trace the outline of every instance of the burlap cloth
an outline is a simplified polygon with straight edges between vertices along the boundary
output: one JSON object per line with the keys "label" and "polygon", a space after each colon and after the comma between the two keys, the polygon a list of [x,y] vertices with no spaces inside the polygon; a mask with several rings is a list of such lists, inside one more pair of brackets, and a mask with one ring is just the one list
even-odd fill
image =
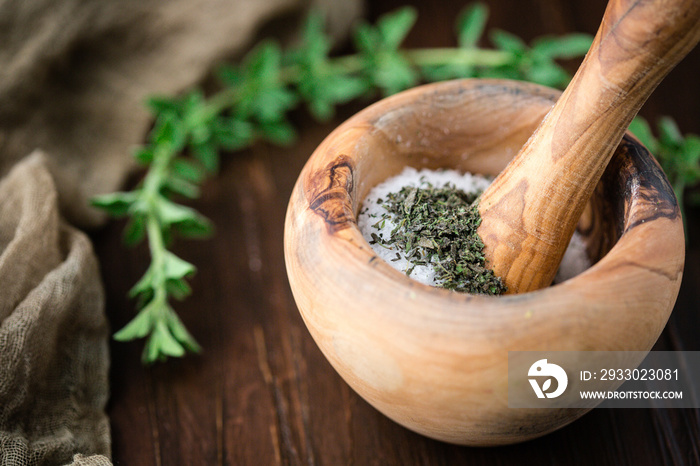
{"label": "burlap cloth", "polygon": [[[243,52],[264,26],[274,22],[274,31],[295,30],[301,12],[309,8],[311,0],[0,0],[0,263],[0,465],[58,464],[93,465],[110,464],[109,422],[104,411],[108,395],[108,327],[104,312],[104,298],[97,262],[88,238],[78,229],[99,225],[105,218],[87,206],[93,194],[117,190],[132,167],[131,148],[142,141],[151,120],[142,103],[147,95],[176,93],[204,78],[216,62]],[[330,28],[340,36],[359,13],[361,0],[317,0],[329,13]]]}

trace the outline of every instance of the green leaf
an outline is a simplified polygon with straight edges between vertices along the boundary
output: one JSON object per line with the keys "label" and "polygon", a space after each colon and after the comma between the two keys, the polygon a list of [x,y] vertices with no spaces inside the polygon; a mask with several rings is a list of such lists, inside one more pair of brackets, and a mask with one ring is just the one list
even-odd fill
{"label": "green leaf", "polygon": [[683,163],[682,173],[684,181],[688,187],[693,187],[700,182],[700,137],[693,135],[687,135],[681,145],[679,152],[679,156]]}
{"label": "green leaf", "polygon": [[331,100],[335,103],[345,103],[359,97],[368,90],[365,83],[362,79],[354,77],[339,76],[335,76],[325,83],[325,91]]}
{"label": "green leaf", "polygon": [[590,48],[593,40],[592,36],[588,34],[571,34],[559,37],[546,36],[535,39],[532,44],[532,48],[533,52],[542,56],[552,59],[556,58],[563,59],[572,59],[586,54]]}
{"label": "green leaf", "polygon": [[236,77],[238,93],[240,98],[235,108],[234,116],[241,120],[247,120],[251,117],[262,122],[277,121],[285,117],[286,112],[295,106],[297,102],[296,95],[284,86],[280,76],[281,52],[279,45],[268,40],[257,47],[247,55],[241,67],[240,77]]}
{"label": "green leaf", "polygon": [[406,6],[380,17],[377,22],[377,28],[385,44],[394,49],[398,47],[408,34],[415,23],[417,16],[417,12],[413,7]]}
{"label": "green leaf", "polygon": [[145,236],[146,230],[145,216],[138,214],[140,215],[132,215],[125,228],[123,234],[123,240],[126,245],[131,246],[135,245],[142,241]]}
{"label": "green leaf", "polygon": [[537,63],[526,72],[525,77],[528,81],[547,86],[556,88],[565,87],[570,80],[570,76],[568,72],[554,62],[548,61],[545,62]]}
{"label": "green leaf", "polygon": [[[478,22],[483,20],[485,23],[488,10],[483,4],[473,4],[462,12],[462,16],[458,20],[458,24],[463,23],[464,32],[471,31],[475,34],[460,41],[461,45],[459,49],[454,49],[454,52],[463,52],[452,56],[455,57],[446,59],[444,64],[421,66],[421,70],[423,74],[428,81],[436,81],[459,78],[465,78],[483,76],[484,69],[493,70],[497,65],[493,65],[486,67],[482,65],[478,66],[473,63],[473,58],[478,55],[481,51],[476,47],[477,35],[481,35],[483,26]],[[509,64],[507,62],[500,65],[502,67]],[[505,53],[505,57],[511,54]]]}
{"label": "green leaf", "polygon": [[282,86],[276,87],[271,86],[258,94],[253,106],[256,118],[261,122],[276,122],[284,119],[287,112],[296,106],[298,100],[295,94]]}
{"label": "green leaf", "polygon": [[189,133],[190,143],[195,145],[206,144],[209,140],[211,136],[211,121],[215,116],[208,111],[203,93],[199,89],[195,89],[187,94],[184,98],[184,107],[181,118],[184,126]]}
{"label": "green leaf", "polygon": [[181,195],[190,199],[195,199],[199,197],[200,193],[199,187],[195,184],[174,174],[173,174],[165,181],[165,188],[173,193]]}
{"label": "green leaf", "polygon": [[355,30],[353,37],[354,42],[357,49],[362,52],[373,52],[379,48],[381,43],[381,37],[374,27],[366,23],[361,23]]}
{"label": "green leaf", "polygon": [[144,349],[143,360],[146,363],[152,363],[159,360],[163,360],[167,357],[181,357],[185,354],[185,350],[181,344],[172,336],[164,321],[158,321],[154,327],[153,331],[150,336]]}
{"label": "green leaf", "polygon": [[210,221],[200,214],[194,209],[171,202],[164,197],[158,203],[158,214],[161,224],[172,227],[183,236],[188,237],[204,237],[212,234],[213,226]]}
{"label": "green leaf", "polygon": [[346,74],[345,70],[331,65],[328,55],[330,48],[330,42],[323,32],[322,15],[313,12],[308,18],[304,31],[302,43],[288,55],[288,60],[299,70],[298,77],[294,80],[300,95],[307,103],[308,108],[314,117],[320,120],[326,120],[332,117],[336,104],[343,103],[363,94],[368,88],[364,79]]}
{"label": "green leaf", "polygon": [[384,57],[380,66],[375,73],[375,80],[377,85],[384,91],[385,95],[393,94],[408,88],[416,84],[418,78],[417,74],[406,60],[399,56],[389,55]]}
{"label": "green leaf", "polygon": [[213,234],[214,226],[208,219],[200,215],[195,218],[188,219],[173,225],[174,227],[181,236],[188,238],[208,238]]}
{"label": "green leaf", "polygon": [[155,286],[153,282],[153,277],[154,273],[152,264],[150,265],[146,272],[138,282],[129,290],[128,295],[131,299],[139,295],[152,293]]}
{"label": "green leaf", "polygon": [[254,74],[260,81],[267,82],[273,82],[277,80],[279,71],[281,58],[282,54],[279,45],[275,42],[268,40],[259,45],[246,60],[246,70],[249,76]]}
{"label": "green leaf", "polygon": [[118,217],[126,215],[131,207],[138,197],[138,192],[120,192],[103,194],[93,197],[90,201],[92,205],[101,209],[113,216]]}
{"label": "green leaf", "polygon": [[168,225],[195,218],[199,215],[194,209],[172,202],[164,197],[160,197],[158,203],[157,203],[158,217],[161,223],[165,225]]}
{"label": "green leaf", "polygon": [[154,323],[154,310],[159,305],[152,300],[150,304],[145,307],[123,328],[114,334],[113,338],[118,341],[127,341],[142,338],[148,335],[152,330]]}
{"label": "green leaf", "polygon": [[181,279],[190,276],[196,272],[196,268],[190,263],[180,258],[171,252],[166,250],[164,252],[163,272],[168,279]]}
{"label": "green leaf", "polygon": [[236,88],[243,80],[243,74],[241,68],[234,66],[230,64],[225,63],[220,65],[219,66],[214,73],[224,87],[232,88]]}
{"label": "green leaf", "polygon": [[186,329],[177,315],[173,311],[167,315],[167,325],[174,338],[178,340],[187,350],[198,354],[201,350],[201,347]]}
{"label": "green leaf", "polygon": [[161,96],[151,96],[146,101],[146,105],[149,107],[153,114],[157,115],[165,113],[179,114],[184,106],[182,100],[177,97]]}
{"label": "green leaf", "polygon": [[683,137],[675,121],[669,117],[661,117],[657,125],[659,132],[659,139],[662,144],[668,146],[680,146],[683,142]]}
{"label": "green leaf", "polygon": [[253,143],[255,137],[254,126],[251,122],[227,117],[220,117],[213,121],[213,138],[216,143],[225,149],[230,150],[237,150],[247,147]]}
{"label": "green leaf", "polygon": [[172,173],[183,179],[197,184],[202,182],[206,176],[206,174],[200,165],[189,160],[181,158],[178,158],[171,163]]}
{"label": "green leaf", "polygon": [[361,95],[368,89],[365,80],[360,78],[340,76],[340,75],[333,76],[331,75],[322,80],[316,80],[317,85],[312,85],[313,81],[308,81],[310,85],[306,86],[300,86],[300,90],[307,100],[309,109],[314,117],[321,121],[326,121],[334,115],[335,109],[335,105],[347,102]]}
{"label": "green leaf", "polygon": [[492,68],[480,69],[477,75],[482,78],[507,79],[523,80],[524,76],[522,72],[516,66],[508,65]]}
{"label": "green leaf", "polygon": [[186,129],[176,114],[169,112],[165,112],[159,114],[151,134],[151,139],[155,145],[165,147],[170,152],[179,152],[184,146],[187,136]]}
{"label": "green leaf", "polygon": [[681,146],[687,160],[693,164],[697,164],[700,160],[700,137],[693,134],[689,134],[685,136],[684,142]]}
{"label": "green leaf", "polygon": [[312,61],[319,60],[324,61],[331,47],[330,40],[324,35],[324,21],[323,14],[318,10],[312,10],[308,16],[304,25],[302,35],[302,41],[299,47],[295,50],[291,52],[290,57],[293,62],[304,61]]}
{"label": "green leaf", "polygon": [[198,124],[188,125],[190,136],[191,145],[203,145],[208,144],[211,137],[211,129],[209,123],[200,123]]}
{"label": "green leaf", "polygon": [[417,84],[418,74],[398,50],[398,46],[405,36],[415,20],[415,10],[407,7],[383,16],[378,22],[377,27],[364,24],[357,29],[355,39],[366,74],[366,82],[379,88],[386,95],[392,94]]}
{"label": "green leaf", "polygon": [[652,133],[650,126],[644,118],[638,115],[634,118],[629,127],[629,129],[651,153],[656,155],[658,151],[658,144]]}
{"label": "green leaf", "polygon": [[519,38],[512,34],[502,30],[495,29],[491,31],[490,36],[491,41],[498,49],[516,54],[522,54],[526,52],[528,46]]}
{"label": "green leaf", "polygon": [[421,71],[424,81],[433,82],[459,78],[464,78],[473,76],[473,67],[467,65],[463,66],[445,65],[441,66],[427,66],[421,67]]}
{"label": "green leaf", "polygon": [[556,62],[553,58],[572,58],[587,52],[592,39],[586,34],[576,34],[560,37],[541,37],[534,40],[532,47],[528,47],[519,37],[503,31],[494,30],[490,35],[492,41],[500,50],[512,54],[511,62],[501,66],[479,70],[478,76],[511,79],[521,79],[552,87],[563,88],[567,85],[571,78],[570,74]]}
{"label": "green leaf", "polygon": [[235,111],[237,118],[244,120],[251,116],[260,121],[276,121],[284,117],[285,113],[296,105],[297,101],[296,95],[284,87],[280,77],[280,65],[282,54],[278,45],[268,40],[255,48],[246,58],[243,65],[242,78],[238,84],[241,97]]}
{"label": "green leaf", "polygon": [[190,146],[194,156],[204,167],[209,173],[213,174],[218,173],[219,167],[219,155],[217,150],[213,143],[205,143],[193,144]]}
{"label": "green leaf", "polygon": [[265,139],[275,144],[283,146],[287,146],[293,143],[296,138],[296,133],[293,127],[287,121],[281,121],[279,122],[268,122],[260,124],[260,131]]}
{"label": "green leaf", "polygon": [[202,110],[205,108],[206,104],[205,96],[201,90],[196,87],[185,94],[182,100],[182,108],[183,120],[195,126],[202,124],[206,124],[207,120],[206,115]]}
{"label": "green leaf", "polygon": [[153,162],[154,156],[152,147],[148,146],[149,147],[139,147],[134,151],[133,156],[141,165],[148,165]]}
{"label": "green leaf", "polygon": [[482,36],[488,19],[489,14],[488,7],[482,3],[477,2],[469,5],[459,14],[456,25],[459,46],[463,48],[470,48],[475,47]]}
{"label": "green leaf", "polygon": [[183,279],[170,279],[166,281],[166,289],[169,295],[176,299],[181,300],[185,298],[191,294],[192,290],[188,283]]}

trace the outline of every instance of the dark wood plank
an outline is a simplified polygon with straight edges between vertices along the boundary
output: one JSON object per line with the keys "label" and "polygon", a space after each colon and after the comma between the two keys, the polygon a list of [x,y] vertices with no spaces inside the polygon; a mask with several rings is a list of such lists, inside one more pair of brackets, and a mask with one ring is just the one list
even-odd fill
{"label": "dark wood plank", "polygon": [[[192,283],[195,293],[185,301],[176,305],[185,323],[204,348],[202,355],[143,369],[140,363],[141,343],[112,343],[111,398],[109,406],[115,463],[132,465],[265,464],[449,465],[572,464],[629,465],[700,464],[698,410],[596,410],[555,433],[530,442],[498,448],[465,448],[434,441],[409,431],[387,419],[358,397],[331,368],[304,327],[287,284],[282,248],[284,215],[291,188],[306,158],[329,131],[363,104],[346,106],[332,123],[317,124],[301,113],[293,115],[300,128],[300,143],[286,150],[265,145],[226,157],[221,174],[205,186],[202,198],[192,204],[215,222],[218,231],[211,240],[178,242],[174,251],[200,268]],[[528,39],[542,34],[575,31],[595,32],[606,2],[570,2],[554,0],[488,1],[491,11],[489,26],[508,30]],[[112,222],[93,236],[107,291],[107,312],[115,331],[133,315],[133,304],[124,295],[144,271],[148,262],[146,249],[124,250],[120,245],[122,222]],[[678,305],[656,349],[699,350],[697,304],[700,300],[700,208],[689,209],[689,241],[686,271]],[[700,51],[696,50],[660,87],[641,113],[651,119],[663,114],[674,115],[684,131],[700,133],[700,90],[695,73],[700,67]],[[452,22],[463,4],[443,0],[432,2],[411,2],[419,8],[420,18],[407,43],[413,47],[453,45]],[[367,4],[370,19],[405,3],[398,0],[382,0]]]}

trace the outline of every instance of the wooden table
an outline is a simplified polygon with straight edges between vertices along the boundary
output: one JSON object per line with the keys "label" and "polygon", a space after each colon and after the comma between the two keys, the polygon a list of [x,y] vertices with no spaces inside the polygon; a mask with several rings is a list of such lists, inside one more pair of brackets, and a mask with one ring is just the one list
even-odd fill
{"label": "wooden table", "polygon": [[[466,448],[427,439],[394,423],[371,407],[345,384],[320,353],[300,318],[287,281],[283,255],[283,224],[287,201],[298,172],[316,145],[338,124],[367,103],[347,105],[331,123],[318,124],[300,110],[292,116],[301,133],[298,144],[284,149],[261,144],[247,151],[226,155],[220,176],[205,185],[202,198],[192,205],[213,220],[218,230],[214,238],[206,241],[179,241],[174,252],[200,267],[192,282],[194,295],[176,306],[186,325],[205,349],[201,355],[144,368],[140,362],[141,343],[112,343],[110,415],[115,463],[124,465],[303,464],[409,465],[414,464],[554,464],[639,465],[700,464],[700,411],[688,409],[662,410],[598,409],[553,434],[522,444],[496,448]],[[489,27],[501,28],[529,40],[538,35],[576,31],[594,33],[605,8],[605,1],[526,0],[522,1],[488,1],[491,11]],[[133,317],[134,303],[126,298],[127,291],[145,270],[149,259],[145,247],[125,251],[119,244],[123,222],[113,222],[93,235],[107,292],[107,311],[114,331]],[[700,207],[688,208],[688,246],[685,276],[677,305],[656,349],[700,350],[698,306],[700,295]],[[700,133],[700,50],[695,50],[663,83],[641,112],[649,119],[672,114],[684,132]],[[454,46],[452,23],[463,4],[445,0],[413,3],[420,9],[419,21],[405,44],[411,47]],[[395,0],[380,0],[367,7],[369,19],[403,4]]]}

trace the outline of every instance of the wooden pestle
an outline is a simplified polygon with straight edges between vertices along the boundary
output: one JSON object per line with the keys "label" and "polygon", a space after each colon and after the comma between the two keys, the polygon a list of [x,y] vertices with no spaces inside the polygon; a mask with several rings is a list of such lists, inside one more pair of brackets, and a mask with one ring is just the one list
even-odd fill
{"label": "wooden pestle", "polygon": [[700,0],[610,0],[593,44],[573,79],[556,104],[518,154],[482,195],[478,205],[482,220],[478,231],[485,245],[485,255],[497,275],[504,279],[510,294],[542,289],[551,283],[585,206],[629,124],[648,97],[665,76],[700,41]]}

